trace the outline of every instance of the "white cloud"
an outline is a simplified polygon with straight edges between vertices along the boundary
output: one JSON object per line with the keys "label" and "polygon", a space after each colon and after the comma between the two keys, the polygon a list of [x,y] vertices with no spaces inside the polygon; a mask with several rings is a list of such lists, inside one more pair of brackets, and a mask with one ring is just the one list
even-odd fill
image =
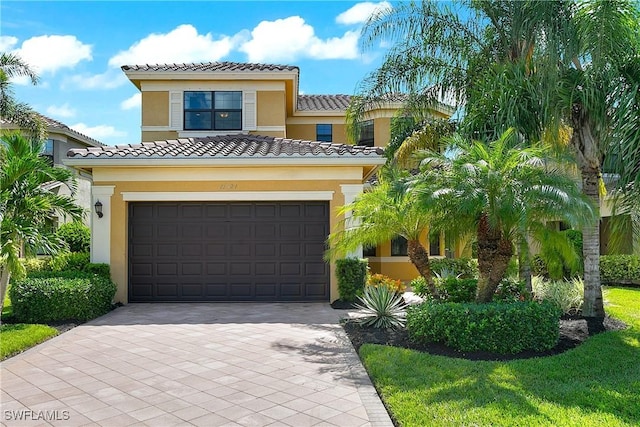
{"label": "white cloud", "polygon": [[77,123],[77,124],[69,126],[73,129],[78,132],[91,137],[95,139],[99,140],[112,137],[119,137],[126,136],[126,132],[116,130],[113,126],[107,125],[103,125],[89,126],[83,123]]}
{"label": "white cloud", "polygon": [[261,21],[251,32],[251,39],[240,45],[240,50],[246,53],[250,62],[257,62],[292,61],[299,57],[307,57],[315,59],[355,59],[358,55],[357,45],[359,34],[355,31],[348,31],[343,36],[322,40],[316,36],[313,27],[308,24],[299,15],[273,21]]}
{"label": "white cloud", "polygon": [[7,52],[14,48],[18,41],[19,40],[15,37],[9,36],[0,36],[0,52]]}
{"label": "white cloud", "polygon": [[92,60],[92,46],[83,43],[74,36],[70,35],[44,35],[30,38],[24,41],[21,46],[13,51],[21,57],[24,61],[30,65],[39,73],[44,73],[49,72],[53,73],[62,68],[72,68],[80,62],[84,60]]}
{"label": "white cloud", "polygon": [[136,93],[130,97],[125,100],[121,102],[120,107],[123,110],[128,110],[141,107],[141,93]]}
{"label": "white cloud", "polygon": [[194,26],[186,24],[178,26],[167,34],[151,34],[130,46],[127,50],[119,52],[109,60],[109,66],[114,67],[119,67],[123,65],[146,64],[209,61],[216,61],[225,56],[230,52],[236,42],[235,37],[223,36],[215,41],[210,33],[201,36]]}
{"label": "white cloud", "polygon": [[47,114],[55,117],[66,118],[70,118],[76,116],[76,110],[71,107],[68,103],[59,106],[53,105],[49,106],[46,110]]}
{"label": "white cloud", "polygon": [[336,23],[348,25],[365,23],[373,13],[386,9],[391,9],[392,7],[390,3],[386,1],[383,1],[378,3],[368,2],[359,3],[342,13],[336,17]]}
{"label": "white cloud", "polygon": [[119,70],[108,70],[102,74],[88,75],[75,75],[64,80],[63,87],[71,87],[75,89],[87,90],[96,89],[111,89],[122,86],[128,82],[128,80],[124,74]]}

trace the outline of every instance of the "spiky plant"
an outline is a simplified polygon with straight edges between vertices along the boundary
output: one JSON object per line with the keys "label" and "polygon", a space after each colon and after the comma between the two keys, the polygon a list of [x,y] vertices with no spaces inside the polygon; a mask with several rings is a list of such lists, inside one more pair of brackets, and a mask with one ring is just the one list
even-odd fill
{"label": "spiky plant", "polygon": [[363,315],[359,320],[363,326],[372,326],[375,328],[383,328],[387,329],[404,327],[406,320],[406,305],[401,294],[394,292],[386,286],[373,287],[368,285],[364,290],[364,294],[359,298],[361,302],[354,305],[359,309]]}

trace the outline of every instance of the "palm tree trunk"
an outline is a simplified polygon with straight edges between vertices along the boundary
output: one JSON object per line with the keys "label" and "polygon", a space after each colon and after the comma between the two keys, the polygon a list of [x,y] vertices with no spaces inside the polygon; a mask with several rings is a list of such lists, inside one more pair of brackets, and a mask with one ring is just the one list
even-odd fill
{"label": "palm tree trunk", "polygon": [[476,297],[476,302],[481,303],[485,303],[491,301],[500,282],[504,277],[510,261],[513,255],[513,247],[510,241],[504,238],[500,232],[492,228],[489,223],[488,219],[484,213],[479,222],[477,231],[478,249],[478,264],[479,274],[478,287]]}
{"label": "palm tree trunk", "polygon": [[434,299],[439,299],[439,294],[433,280],[430,267],[428,252],[417,239],[407,239],[407,245],[408,257],[421,275],[425,280],[430,293]]}
{"label": "palm tree trunk", "polygon": [[[11,274],[8,267],[5,265],[0,267],[0,313],[1,313],[4,305],[4,301],[10,278]],[[0,317],[0,319],[0,325],[2,322]]]}

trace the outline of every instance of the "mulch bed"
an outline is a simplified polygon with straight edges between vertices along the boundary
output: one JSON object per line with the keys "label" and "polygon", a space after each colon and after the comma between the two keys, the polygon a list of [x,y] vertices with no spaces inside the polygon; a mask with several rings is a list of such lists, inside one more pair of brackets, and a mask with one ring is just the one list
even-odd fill
{"label": "mulch bed", "polygon": [[560,338],[558,344],[550,350],[541,352],[529,351],[507,355],[482,351],[470,352],[461,352],[440,343],[432,343],[424,344],[411,341],[405,328],[392,330],[378,329],[370,327],[363,327],[355,320],[348,320],[343,323],[343,327],[355,348],[358,352],[361,345],[368,343],[386,345],[411,349],[432,354],[471,360],[481,360],[502,361],[555,355],[576,347],[593,335],[604,331],[621,330],[627,328],[626,324],[613,318],[607,317],[600,323],[603,327],[598,328],[599,325],[589,324],[585,318],[579,317],[565,317],[560,320]]}

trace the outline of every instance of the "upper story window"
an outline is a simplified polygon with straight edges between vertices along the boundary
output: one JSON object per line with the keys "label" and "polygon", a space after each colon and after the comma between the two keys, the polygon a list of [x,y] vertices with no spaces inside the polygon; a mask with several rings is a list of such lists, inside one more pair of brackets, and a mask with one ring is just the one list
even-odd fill
{"label": "upper story window", "polygon": [[358,145],[363,146],[374,147],[374,124],[373,120],[368,120],[363,122],[362,122],[360,130],[360,136],[359,140]]}
{"label": "upper story window", "polygon": [[408,256],[408,244],[407,239],[401,236],[396,236],[398,237],[393,238],[391,242],[391,256]]}
{"label": "upper story window", "polygon": [[317,124],[316,127],[316,141],[332,142],[332,125],[330,124]]}
{"label": "upper story window", "polygon": [[54,140],[52,139],[46,139],[43,144],[42,147],[41,152],[40,154],[48,159],[50,163],[53,163],[54,153]]}
{"label": "upper story window", "polygon": [[184,91],[184,130],[242,130],[242,91]]}

